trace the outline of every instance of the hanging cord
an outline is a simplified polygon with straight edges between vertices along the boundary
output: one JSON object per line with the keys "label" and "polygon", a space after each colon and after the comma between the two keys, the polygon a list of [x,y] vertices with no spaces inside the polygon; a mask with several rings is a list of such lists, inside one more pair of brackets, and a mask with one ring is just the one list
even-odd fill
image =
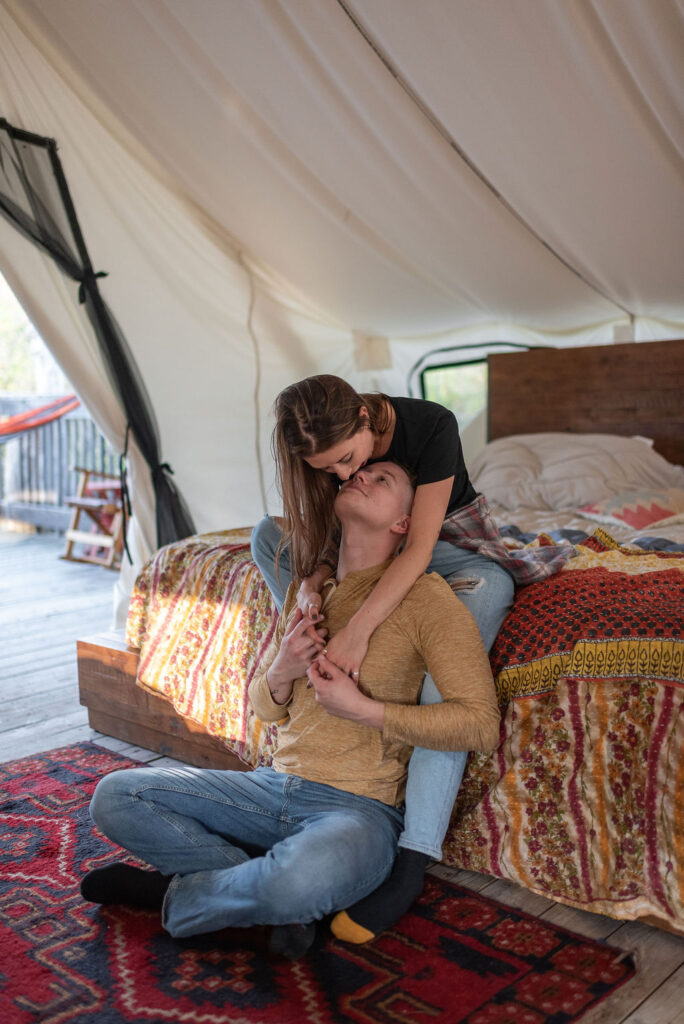
{"label": "hanging cord", "polygon": [[133,565],[133,560],[127,542],[127,522],[132,516],[130,497],[127,481],[127,459],[130,429],[130,423],[127,423],[125,437],[124,448],[119,458],[119,474],[121,486],[122,512],[122,530],[124,549],[129,561],[129,564]]}
{"label": "hanging cord", "polygon": [[261,426],[260,407],[259,403],[261,380],[261,359],[258,338],[253,327],[253,316],[256,299],[256,292],[254,276],[244,259],[243,254],[239,252],[239,260],[248,278],[250,290],[250,294],[247,321],[247,328],[252,344],[255,362],[255,379],[253,395],[254,407],[255,437],[255,452],[262,503],[263,513],[267,515],[267,505],[260,437]]}

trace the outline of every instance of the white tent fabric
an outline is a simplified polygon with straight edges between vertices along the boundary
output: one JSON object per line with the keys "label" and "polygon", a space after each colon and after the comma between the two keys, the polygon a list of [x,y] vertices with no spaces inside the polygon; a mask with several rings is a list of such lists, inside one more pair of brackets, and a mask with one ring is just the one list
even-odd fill
{"label": "white tent fabric", "polygon": [[[477,0],[79,0],[0,0],[0,114],[17,127],[55,138],[95,267],[111,274],[101,285],[137,359],[159,422],[163,451],[200,530],[245,525],[278,506],[268,448],[271,401],[282,386],[311,372],[337,372],[359,386],[405,393],[408,368],[431,347],[496,340],[574,344],[608,342],[625,327],[638,339],[682,337],[684,323],[684,6],[677,0]],[[73,312],[73,296],[20,237],[2,223],[0,267],[109,439],[120,447],[125,425],[86,330]],[[133,457],[138,557],[154,549],[150,491],[144,465]]]}

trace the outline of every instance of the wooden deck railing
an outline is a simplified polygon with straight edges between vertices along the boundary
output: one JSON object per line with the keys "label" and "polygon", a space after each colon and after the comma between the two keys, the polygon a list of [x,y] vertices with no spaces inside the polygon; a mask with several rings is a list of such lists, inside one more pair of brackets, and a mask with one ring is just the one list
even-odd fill
{"label": "wooden deck railing", "polygon": [[[64,502],[76,493],[77,479],[72,467],[81,466],[111,475],[118,475],[118,457],[100,433],[83,406],[59,419],[0,444],[0,517],[26,522],[47,529],[66,530],[71,512]],[[44,404],[53,396],[6,396],[0,396],[0,417],[10,416]]]}

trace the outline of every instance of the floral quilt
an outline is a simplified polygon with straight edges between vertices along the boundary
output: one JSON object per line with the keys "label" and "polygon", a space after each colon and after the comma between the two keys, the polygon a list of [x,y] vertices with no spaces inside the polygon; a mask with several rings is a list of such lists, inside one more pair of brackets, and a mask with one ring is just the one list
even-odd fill
{"label": "floral quilt", "polygon": [[[578,554],[557,575],[521,589],[490,654],[502,713],[501,742],[493,754],[471,754],[444,849],[445,863],[509,879],[561,902],[622,918],[642,918],[684,932],[684,554],[636,550],[621,546],[602,530],[577,545]],[[139,684],[167,697],[179,713],[201,724],[251,765],[270,763],[278,727],[260,725],[247,702],[247,687],[273,633],[276,616],[272,599],[249,554],[249,530],[196,536],[161,549],[147,565],[137,581],[128,617],[127,640],[140,649]]]}

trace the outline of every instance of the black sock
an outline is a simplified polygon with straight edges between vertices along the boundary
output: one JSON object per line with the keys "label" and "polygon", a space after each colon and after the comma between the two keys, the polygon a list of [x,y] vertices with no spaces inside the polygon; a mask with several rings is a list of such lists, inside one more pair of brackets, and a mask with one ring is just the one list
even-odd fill
{"label": "black sock", "polygon": [[316,933],[316,924],[313,922],[307,925],[297,924],[274,926],[271,930],[268,946],[269,953],[280,955],[292,960],[298,959],[307,953],[313,943]]}
{"label": "black sock", "polygon": [[161,909],[165,893],[173,876],[166,876],[157,871],[144,870],[128,864],[116,863],[111,865],[88,872],[81,882],[81,894],[86,901],[108,905],[123,904],[148,909]]}
{"label": "black sock", "polygon": [[335,917],[330,927],[337,937],[346,941],[357,942],[367,941],[394,925],[409,908],[422,891],[425,871],[431,859],[428,855],[406,848],[400,847],[390,876],[372,893]]}

